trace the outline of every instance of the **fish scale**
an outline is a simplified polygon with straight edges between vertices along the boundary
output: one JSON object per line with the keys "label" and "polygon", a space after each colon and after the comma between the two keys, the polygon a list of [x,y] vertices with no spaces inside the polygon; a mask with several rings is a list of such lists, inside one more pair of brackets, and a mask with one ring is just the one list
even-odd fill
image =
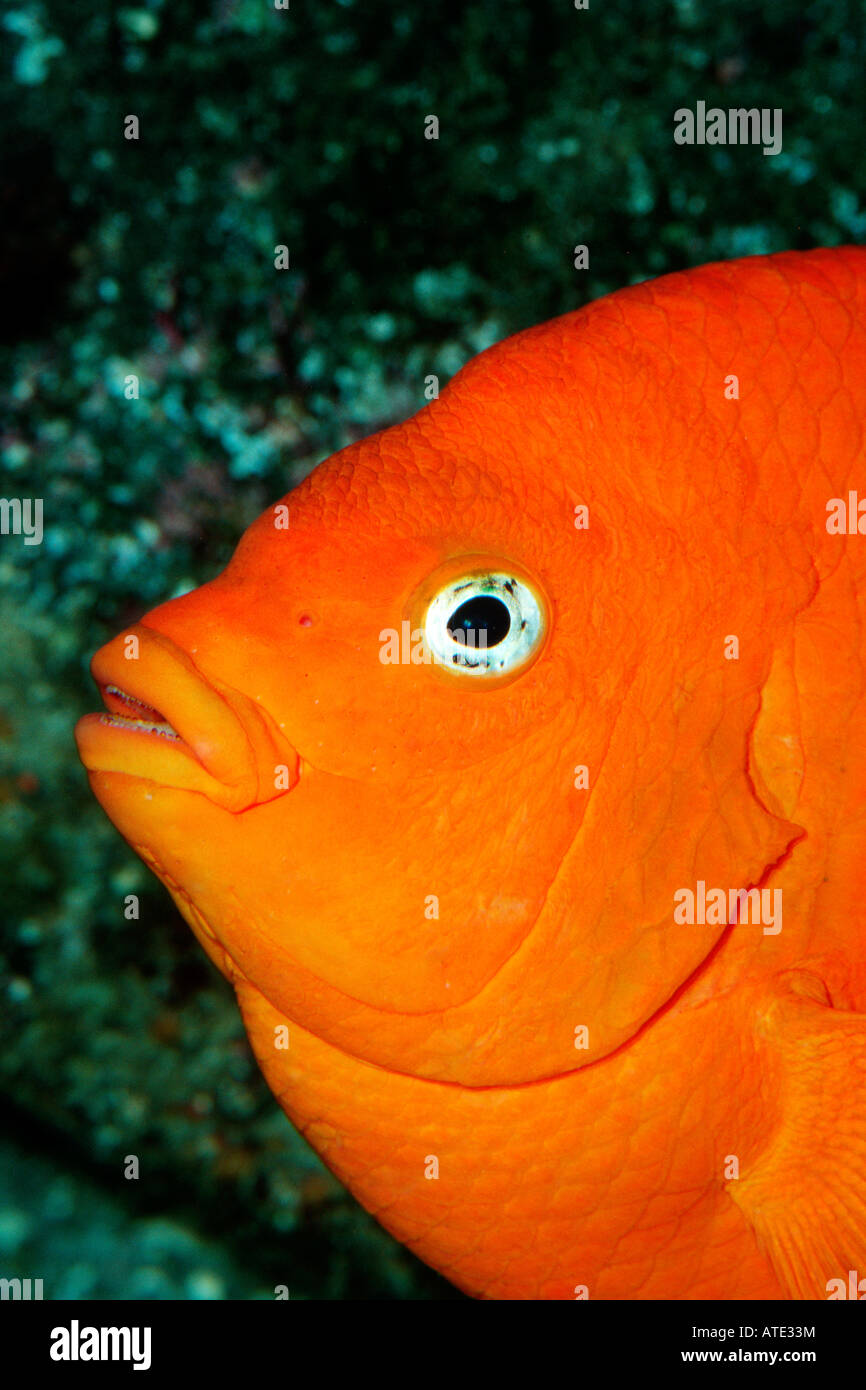
{"label": "fish scale", "polygon": [[[636,285],[487,349],[414,418],[338,452],[287,498],[288,529],[270,508],[246,534],[225,573],[158,608],[95,657],[95,675],[114,700],[112,728],[90,715],[77,728],[81,754],[104,810],[168,888],[204,948],[233,985],[259,1065],[286,1114],[366,1207],[417,1254],[475,1297],[532,1299],[820,1299],[853,1268],[866,1273],[866,917],[862,891],[866,831],[866,514],[863,426],[866,415],[866,250],[842,247],[719,263]],[[494,656],[459,647],[453,632],[488,620]],[[743,891],[737,917],[712,918],[707,905]],[[140,647],[133,680],[121,652],[131,634]],[[700,919],[675,916],[675,902],[700,904]]]}

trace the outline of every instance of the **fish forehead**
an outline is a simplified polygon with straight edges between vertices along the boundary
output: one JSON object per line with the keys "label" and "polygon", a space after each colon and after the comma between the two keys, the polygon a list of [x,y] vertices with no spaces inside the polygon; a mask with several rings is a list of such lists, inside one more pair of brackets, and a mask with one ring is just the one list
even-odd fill
{"label": "fish forehead", "polygon": [[[290,498],[300,528],[308,524],[336,534],[349,522],[362,533],[403,538],[428,533],[457,541],[471,526],[485,526],[493,541],[556,526],[563,503],[577,487],[585,494],[629,495],[652,504],[662,477],[668,490],[663,504],[676,510],[678,489],[714,480],[717,458],[728,451],[727,468],[746,500],[747,470],[730,446],[735,431],[758,405],[745,399],[737,413],[723,393],[727,373],[759,374],[762,397],[782,398],[791,392],[794,371],[807,353],[833,384],[833,359],[815,360],[816,347],[837,354],[850,334],[852,305],[861,291],[866,251],[848,248],[835,252],[784,253],[710,265],[634,285],[501,341],[468,362],[435,400],[410,419],[349,447],[319,466]],[[820,369],[810,389],[821,398]]]}
{"label": "fish forehead", "polygon": [[[494,549],[498,543],[530,534],[565,500],[564,468],[548,466],[541,441],[536,439],[531,458],[522,450],[503,417],[469,408],[450,408],[443,398],[409,420],[352,445],[318,466],[302,484],[283,498],[298,545],[305,545],[308,558],[314,561],[316,548],[331,545],[358,553],[360,544],[428,540],[436,551],[446,553],[467,542],[476,550]],[[269,514],[259,520],[259,540],[269,535]]]}

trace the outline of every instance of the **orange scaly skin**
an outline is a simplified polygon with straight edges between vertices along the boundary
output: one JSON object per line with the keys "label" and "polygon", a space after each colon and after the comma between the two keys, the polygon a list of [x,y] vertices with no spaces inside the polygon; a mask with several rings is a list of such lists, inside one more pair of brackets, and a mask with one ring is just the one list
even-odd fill
{"label": "orange scaly skin", "polygon": [[[862,893],[866,803],[866,536],[828,533],[827,502],[866,488],[866,251],[846,247],[713,265],[633,287],[499,344],[470,363],[420,415],[336,454],[290,496],[288,530],[268,511],[245,535],[227,572],[198,591],[160,607],[97,654],[93,670],[112,711],[170,729],[86,717],[77,732],[94,790],[120,831],[166,884],[204,947],[234,985],[260,1067],[288,1115],[356,1196],[400,1239],[469,1293],[500,1298],[787,1298],[826,1298],[828,1280],[866,1271],[866,916]],[[421,625],[436,585],[478,569],[523,574],[541,593],[548,633],[527,665],[507,679],[480,679],[432,664],[383,664],[382,632]],[[702,881],[710,887],[782,889],[783,928],[678,924],[673,895]],[[128,636],[140,639],[137,658],[123,659]],[[589,528],[575,528],[578,505],[589,507]]]}

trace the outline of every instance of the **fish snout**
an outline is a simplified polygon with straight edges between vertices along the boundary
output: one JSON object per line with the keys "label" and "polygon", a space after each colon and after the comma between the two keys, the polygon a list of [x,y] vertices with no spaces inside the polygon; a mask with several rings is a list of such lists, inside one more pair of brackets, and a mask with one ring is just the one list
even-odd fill
{"label": "fish snout", "polygon": [[89,773],[114,773],[154,782],[163,787],[199,792],[220,807],[236,813],[280,796],[294,787],[299,779],[299,757],[264,709],[244,694],[201,672],[190,655],[165,635],[143,622],[127,630],[101,648],[92,659],[91,671],[101,693],[106,710],[82,717],[74,729],[80,756]]}

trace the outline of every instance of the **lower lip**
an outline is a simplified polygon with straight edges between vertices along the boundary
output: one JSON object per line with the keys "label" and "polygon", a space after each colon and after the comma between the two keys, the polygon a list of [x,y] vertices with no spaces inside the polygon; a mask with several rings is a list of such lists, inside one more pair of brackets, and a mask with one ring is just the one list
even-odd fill
{"label": "lower lip", "polygon": [[77,724],[75,732],[81,759],[91,774],[119,774],[130,779],[153,783],[162,788],[198,792],[229,809],[241,809],[233,804],[238,798],[236,793],[217,781],[206,771],[192,750],[170,726],[160,722],[134,719],[103,712],[84,716]]}

